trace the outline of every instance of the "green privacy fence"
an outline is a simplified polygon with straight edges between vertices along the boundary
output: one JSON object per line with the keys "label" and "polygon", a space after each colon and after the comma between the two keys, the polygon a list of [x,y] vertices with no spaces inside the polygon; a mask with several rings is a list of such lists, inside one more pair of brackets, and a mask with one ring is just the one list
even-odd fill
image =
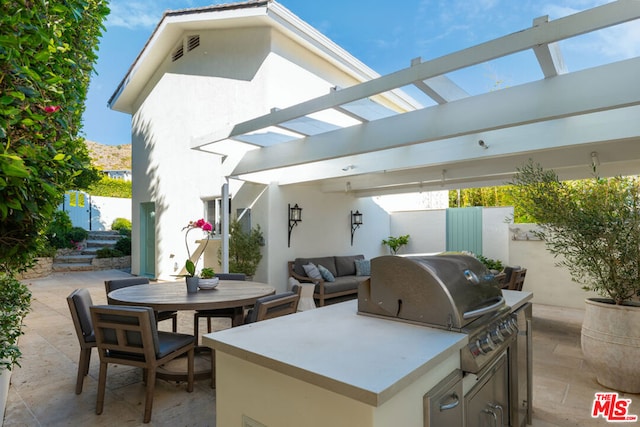
{"label": "green privacy fence", "polygon": [[482,223],[483,219],[482,212],[482,207],[469,207],[465,208],[449,208],[446,212],[446,251],[468,251],[478,255],[482,254],[483,241],[482,240]]}

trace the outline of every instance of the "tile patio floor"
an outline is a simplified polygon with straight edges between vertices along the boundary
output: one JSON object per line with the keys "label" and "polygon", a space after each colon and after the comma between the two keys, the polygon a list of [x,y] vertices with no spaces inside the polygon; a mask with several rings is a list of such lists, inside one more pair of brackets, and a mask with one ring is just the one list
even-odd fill
{"label": "tile patio floor", "polygon": [[[103,280],[129,276],[126,272],[114,270],[96,272],[56,273],[44,279],[29,280],[34,299],[31,312],[25,320],[25,334],[19,342],[23,353],[22,368],[14,368],[4,419],[4,427],[27,426],[142,426],[144,391],[140,372],[133,368],[118,366],[109,368],[104,412],[101,416],[94,415],[99,362],[97,352],[93,352],[89,375],[85,380],[82,395],[74,394],[79,349],[65,297],[78,287],[89,288],[95,305],[106,303]],[[573,426],[578,427],[608,425],[603,419],[591,419],[590,412],[595,392],[607,391],[596,383],[593,373],[583,361],[580,348],[580,330],[583,312],[579,310],[538,305],[534,305],[533,313],[534,341],[534,423],[535,427]],[[157,380],[151,426],[215,426],[215,391],[206,380],[196,381],[194,393],[186,393],[186,385]],[[192,313],[180,312],[179,331],[193,331]],[[633,400],[629,412],[640,415],[640,395],[625,395]],[[228,327],[227,320],[217,320],[216,327],[221,328]],[[161,322],[161,329],[168,329],[170,322]],[[200,330],[205,330],[204,319]]]}

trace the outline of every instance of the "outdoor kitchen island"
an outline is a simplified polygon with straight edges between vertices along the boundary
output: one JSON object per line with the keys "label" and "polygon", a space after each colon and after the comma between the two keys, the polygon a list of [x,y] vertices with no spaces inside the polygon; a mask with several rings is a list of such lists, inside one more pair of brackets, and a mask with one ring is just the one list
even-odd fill
{"label": "outdoor kitchen island", "polygon": [[[460,349],[467,345],[468,335],[419,325],[357,314],[356,300],[204,335],[202,343],[216,350],[216,410],[217,426],[268,427],[304,426],[308,427],[343,426],[347,427],[423,426],[423,395],[453,371],[460,368]],[[514,310],[531,299],[532,293],[526,292],[504,291],[506,302]]]}

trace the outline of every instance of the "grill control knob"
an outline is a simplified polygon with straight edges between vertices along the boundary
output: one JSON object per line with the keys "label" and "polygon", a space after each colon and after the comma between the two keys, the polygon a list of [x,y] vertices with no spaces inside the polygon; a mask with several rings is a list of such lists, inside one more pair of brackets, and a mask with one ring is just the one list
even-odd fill
{"label": "grill control knob", "polygon": [[494,343],[499,344],[505,341],[505,337],[502,334],[498,327],[495,328],[491,330],[489,335],[491,339]]}
{"label": "grill control knob", "polygon": [[515,332],[509,318],[500,323],[499,328],[499,329],[503,336],[507,336],[507,337],[511,335]]}
{"label": "grill control knob", "polygon": [[486,354],[487,353],[495,349],[495,345],[491,338],[489,334],[486,335],[486,336],[479,340],[479,346],[482,352]]}

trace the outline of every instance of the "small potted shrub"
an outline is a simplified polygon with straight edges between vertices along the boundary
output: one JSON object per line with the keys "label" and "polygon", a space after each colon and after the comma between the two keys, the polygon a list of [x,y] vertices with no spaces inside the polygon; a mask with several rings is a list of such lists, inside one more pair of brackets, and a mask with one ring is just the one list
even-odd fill
{"label": "small potted shrub", "polygon": [[199,288],[204,289],[210,289],[215,287],[219,284],[219,279],[215,275],[213,268],[208,267],[204,267],[200,272]]}
{"label": "small potted shrub", "polygon": [[402,246],[407,245],[409,240],[410,235],[400,235],[402,236],[395,237],[391,236],[386,239],[382,240],[382,244],[386,245],[389,247],[391,254],[396,255]]}

